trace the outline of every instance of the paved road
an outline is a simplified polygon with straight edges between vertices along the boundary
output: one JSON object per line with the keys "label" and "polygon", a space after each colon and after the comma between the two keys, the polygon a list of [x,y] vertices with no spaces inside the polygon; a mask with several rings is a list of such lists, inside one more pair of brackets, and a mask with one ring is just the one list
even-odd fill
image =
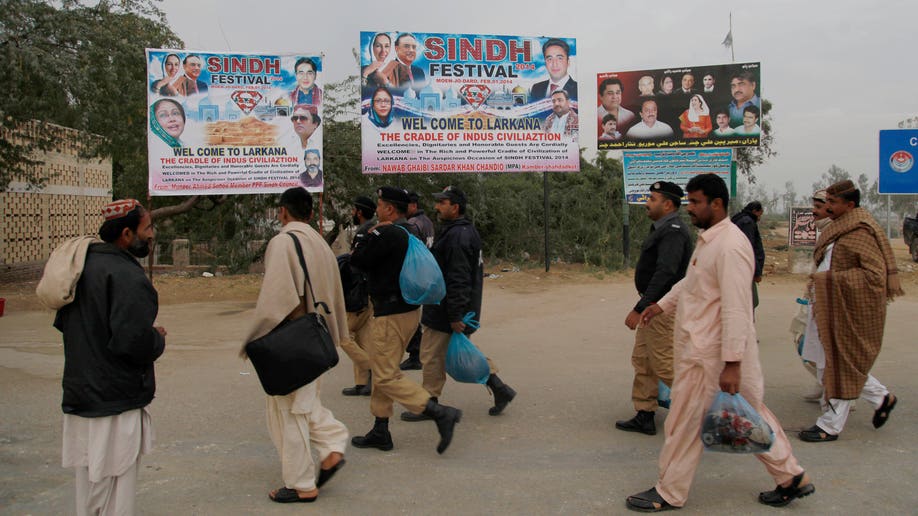
{"label": "paved road", "polygon": [[[265,493],[281,484],[279,462],[264,425],[264,398],[252,369],[234,356],[252,303],[226,302],[164,306],[159,321],[169,329],[168,349],[158,363],[158,397],[151,406],[157,433],[157,448],[143,460],[138,503],[142,514],[287,514],[306,510],[332,514],[624,514],[624,497],[652,486],[656,477],[656,458],[663,439],[614,431],[614,420],[630,416],[630,349],[633,336],[622,323],[635,297],[628,281],[608,279],[587,284],[501,288],[501,279],[487,280],[484,325],[474,341],[502,367],[501,376],[520,393],[502,417],[487,416],[490,399],[485,387],[448,382],[443,400],[466,411],[451,448],[442,456],[436,455],[437,434],[433,423],[390,423],[396,449],[390,452],[349,449],[347,466],[323,491],[317,504],[293,508],[270,503]],[[817,493],[784,509],[795,514],[917,514],[918,442],[914,437],[918,376],[912,374],[918,361],[918,296],[913,294],[891,305],[884,350],[873,372],[903,399],[887,426],[876,432],[869,423],[873,411],[861,401],[839,442],[812,445],[791,437],[795,452],[816,483]],[[49,312],[8,313],[0,321],[0,514],[72,514],[72,472],[60,467],[60,393],[61,349]],[[790,433],[813,424],[819,408],[799,398],[810,380],[791,350],[787,328],[800,287],[787,283],[766,284],[757,316],[766,381],[766,401]],[[771,479],[753,457],[706,453],[683,514],[778,514],[756,502],[757,492],[771,488]],[[342,357],[342,364],[323,379],[323,400],[354,434],[367,432],[372,422],[366,398],[342,398],[340,390],[351,383],[349,359]],[[666,412],[656,415],[660,426]]]}

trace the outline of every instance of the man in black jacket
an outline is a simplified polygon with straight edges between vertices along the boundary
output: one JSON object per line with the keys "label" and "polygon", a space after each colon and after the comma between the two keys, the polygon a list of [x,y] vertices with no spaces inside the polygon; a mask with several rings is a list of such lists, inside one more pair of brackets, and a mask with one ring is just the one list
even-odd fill
{"label": "man in black jacket", "polygon": [[734,215],[731,220],[748,238],[753,249],[755,264],[753,283],[752,287],[753,293],[753,308],[757,307],[759,303],[757,288],[757,283],[761,282],[765,258],[765,254],[758,226],[758,222],[763,214],[763,208],[760,202],[756,201],[752,201],[745,206],[742,211]]}
{"label": "man in black jacket", "polygon": [[[370,375],[370,367],[368,351],[372,338],[371,329],[372,309],[366,289],[367,278],[364,273],[350,264],[350,253],[338,257],[339,267],[342,272],[342,283],[344,290],[350,339],[340,344],[341,347],[352,360],[354,368],[355,386],[342,389],[342,394],[346,396],[369,396],[371,392]],[[358,239],[365,238],[370,229],[375,225],[375,203],[368,197],[360,196],[355,199],[352,220],[357,227],[352,245],[352,250]],[[345,272],[349,281],[345,281]]]}
{"label": "man in black jacket", "polygon": [[408,250],[409,236],[408,227],[415,228],[405,220],[409,193],[402,189],[386,186],[378,189],[377,216],[380,223],[369,231],[365,238],[357,238],[351,257],[351,264],[363,270],[368,275],[368,288],[374,312],[372,327],[373,340],[370,349],[370,362],[372,374],[372,390],[369,409],[375,417],[375,425],[366,435],[353,437],[352,444],[359,448],[375,448],[386,451],[394,448],[387,422],[393,413],[393,402],[397,401],[414,414],[423,413],[436,422],[441,438],[437,448],[438,453],[443,453],[450,444],[455,426],[461,418],[461,410],[439,404],[422,387],[405,376],[398,366],[407,345],[420,320],[420,308],[404,301],[399,283],[402,266]]}
{"label": "man in black jacket", "polygon": [[[483,276],[483,263],[480,237],[474,225],[464,216],[467,205],[467,197],[458,187],[448,186],[441,192],[433,195],[437,199],[436,212],[442,225],[431,249],[443,273],[446,286],[446,295],[439,305],[424,305],[422,324],[424,328],[421,344],[421,359],[423,366],[423,385],[435,401],[440,395],[446,380],[445,359],[451,332],[462,332],[469,335],[476,330],[461,321],[467,312],[473,312],[478,321],[481,315]],[[487,385],[493,393],[495,405],[489,409],[489,414],[493,416],[500,414],[516,395],[516,391],[502,382],[492,361],[488,359],[490,370]],[[417,421],[429,419],[426,415],[403,412],[400,419],[407,421]]]}
{"label": "man in black jacket", "polygon": [[[104,242],[88,245],[73,300],[58,310],[54,325],[63,335],[65,358],[63,378],[63,466],[76,468],[76,501],[78,514],[133,514],[140,455],[147,453],[152,445],[151,420],[146,408],[155,395],[154,362],[164,351],[166,330],[154,325],[158,309],[158,295],[135,257],[147,257],[154,234],[150,213],[135,200],[122,200],[108,204],[103,210],[104,221],[98,233]],[[46,276],[53,276],[53,271],[45,270]]]}
{"label": "man in black jacket", "polygon": [[639,327],[640,315],[648,306],[657,302],[679,281],[684,277],[693,249],[693,245],[687,228],[678,213],[683,191],[677,184],[661,181],[652,184],[646,204],[648,216],[653,222],[651,232],[643,242],[639,259],[635,269],[635,283],[640,299],[626,317],[625,325],[636,332],[631,362],[635,372],[632,391],[632,401],[637,414],[630,420],[617,421],[615,427],[620,430],[655,435],[656,431],[654,417],[658,402],[658,380],[671,387],[673,379],[673,351],[674,313],[661,314],[644,327]]}
{"label": "man in black jacket", "polygon": [[[417,229],[417,235],[429,249],[433,244],[434,236],[434,228],[433,223],[423,210],[418,207],[419,195],[415,192],[409,192],[409,201],[407,214],[409,223],[413,224]],[[419,326],[408,345],[407,350],[409,357],[400,364],[401,370],[418,370],[422,369],[420,358],[421,327]]]}

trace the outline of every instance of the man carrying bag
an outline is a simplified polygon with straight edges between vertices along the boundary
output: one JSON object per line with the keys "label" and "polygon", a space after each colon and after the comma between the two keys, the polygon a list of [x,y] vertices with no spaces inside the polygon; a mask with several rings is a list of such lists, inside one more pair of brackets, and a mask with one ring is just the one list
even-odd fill
{"label": "man carrying bag", "polygon": [[[323,238],[307,223],[312,215],[312,197],[303,188],[293,188],[284,192],[280,198],[278,218],[283,226],[279,234],[272,238],[266,250],[264,279],[255,310],[255,319],[245,339],[247,343],[264,336],[287,320],[293,320],[313,311],[317,301],[322,301],[329,311],[323,315],[331,338],[336,345],[349,337],[344,299],[336,258]],[[321,402],[319,395],[319,378],[285,395],[267,396],[267,426],[281,459],[284,486],[268,494],[272,500],[280,503],[316,501],[319,487],[343,465],[348,433],[347,429]],[[308,269],[309,286],[291,234],[298,239]],[[317,476],[311,453],[311,446],[315,447],[321,460],[320,470]]]}

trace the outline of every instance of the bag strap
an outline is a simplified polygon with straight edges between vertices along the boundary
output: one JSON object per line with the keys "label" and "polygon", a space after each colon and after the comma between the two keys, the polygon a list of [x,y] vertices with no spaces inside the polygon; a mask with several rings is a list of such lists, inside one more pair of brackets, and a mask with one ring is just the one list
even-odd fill
{"label": "bag strap", "polygon": [[302,248],[298,238],[291,232],[288,234],[293,240],[300,264],[304,271],[306,283],[309,287],[310,292],[314,300],[314,309],[317,313],[320,305],[321,305],[327,315],[331,313],[327,305],[323,301],[318,301],[313,290],[305,260]]}

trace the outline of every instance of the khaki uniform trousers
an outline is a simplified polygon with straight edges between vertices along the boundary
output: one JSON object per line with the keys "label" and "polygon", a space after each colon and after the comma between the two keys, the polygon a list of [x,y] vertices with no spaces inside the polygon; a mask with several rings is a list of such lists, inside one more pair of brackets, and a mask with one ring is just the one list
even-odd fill
{"label": "khaki uniform trousers", "polygon": [[362,311],[356,312],[347,312],[347,318],[349,334],[349,339],[340,343],[341,348],[353,362],[355,385],[366,385],[368,380],[370,365],[369,355],[367,351],[372,335],[371,323],[372,319],[372,304]]}
{"label": "khaki uniform trousers", "polygon": [[372,373],[372,392],[370,402],[370,410],[375,417],[390,418],[393,414],[393,403],[398,402],[412,413],[421,414],[425,408],[431,395],[419,385],[404,375],[399,366],[406,348],[420,321],[420,308],[406,313],[374,317],[371,324],[373,336],[369,348],[369,356]]}
{"label": "khaki uniform trousers", "polygon": [[664,312],[653,318],[647,326],[636,329],[635,342],[631,359],[635,373],[632,392],[632,401],[636,411],[655,411],[658,406],[658,379],[663,381],[667,386],[672,386],[673,374],[673,342],[675,314]]}
{"label": "khaki uniform trousers", "polygon": [[[311,451],[314,446],[321,461],[334,452],[345,454],[348,436],[348,431],[345,425],[336,419],[331,411],[323,406],[319,397],[319,379],[312,383],[284,396],[267,396],[266,408],[267,424],[270,435],[281,459],[282,475],[285,487],[304,491],[312,491],[316,486],[316,470]],[[303,394],[312,394],[313,399],[302,399]]]}
{"label": "khaki uniform trousers", "polygon": [[[683,361],[676,364],[675,380],[672,389],[672,404],[665,422],[665,441],[659,457],[659,479],[656,485],[657,492],[669,503],[677,507],[683,506],[687,499],[694,475],[702,457],[703,447],[700,437],[700,429],[703,416],[720,390],[719,379],[724,364],[717,356],[700,362]],[[776,484],[782,484],[803,472],[792,452],[791,446],[778,420],[763,403],[763,390],[760,365],[743,362],[740,390],[744,397],[774,431],[774,441],[769,452],[755,455],[773,478]]]}
{"label": "khaki uniform trousers", "polygon": [[[446,333],[424,326],[420,346],[420,359],[422,363],[423,387],[433,397],[439,398],[441,394],[446,381],[445,361],[451,333]],[[491,375],[499,372],[496,365],[486,356]]]}

